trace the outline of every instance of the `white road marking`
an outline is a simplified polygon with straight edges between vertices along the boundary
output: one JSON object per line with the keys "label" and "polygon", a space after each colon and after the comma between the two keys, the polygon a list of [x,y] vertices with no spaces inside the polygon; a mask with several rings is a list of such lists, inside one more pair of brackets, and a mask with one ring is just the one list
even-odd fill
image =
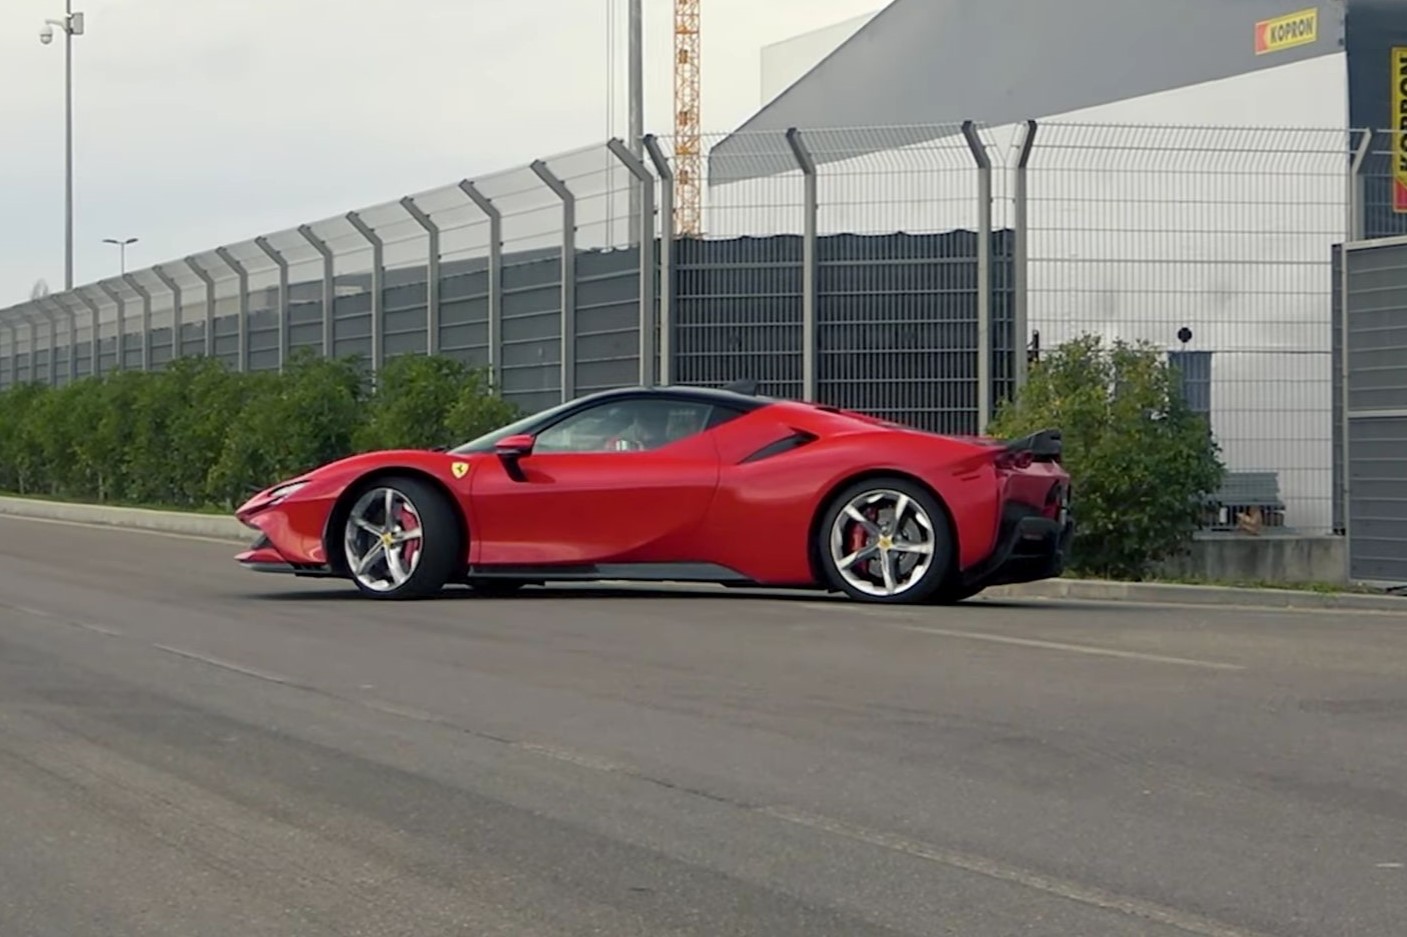
{"label": "white road marking", "polygon": [[786,822],[862,842],[936,863],[1007,882],[1079,903],[1158,923],[1201,937],[1265,937],[1256,933],[1156,904],[1032,872],[982,857],[952,851],[928,844],[783,807],[762,807],[758,812]]}
{"label": "white road marking", "polygon": [[45,619],[111,637],[122,637],[124,633],[119,630],[83,621],[69,619],[56,613],[34,608],[0,603],[0,606],[30,617]]}
{"label": "white road marking", "polygon": [[284,685],[295,685],[290,679],[276,674],[247,667],[195,652],[160,644],[151,645],[159,650],[216,667],[269,682]]}
{"label": "white road marking", "polygon": [[445,718],[426,711],[385,702],[374,699],[357,700],[362,706],[381,713],[426,723],[451,726],[453,725]]}
{"label": "white road marking", "polygon": [[125,633],[120,630],[90,623],[82,622],[74,622],[77,626],[86,630],[109,637],[123,637]]}
{"label": "white road marking", "polygon": [[1192,659],[1095,646],[1017,637],[992,633],[945,629],[904,623],[887,618],[875,610],[817,603],[804,605],[808,608],[829,611],[844,611],[861,614],[881,627],[936,636],[1057,651],[1223,671],[1245,671],[1245,666],[1222,662]]}
{"label": "white road marking", "polygon": [[512,743],[513,747],[545,756],[557,760],[606,773],[631,773],[627,767],[602,758],[562,748],[520,741]]}
{"label": "white road marking", "polygon": [[[0,520],[10,520],[98,530],[120,533],[140,534],[184,540],[219,544],[225,546],[237,546],[246,541],[242,539],[209,537],[158,530],[52,518],[39,518],[0,512]],[[253,540],[258,534],[251,529],[249,539]]]}

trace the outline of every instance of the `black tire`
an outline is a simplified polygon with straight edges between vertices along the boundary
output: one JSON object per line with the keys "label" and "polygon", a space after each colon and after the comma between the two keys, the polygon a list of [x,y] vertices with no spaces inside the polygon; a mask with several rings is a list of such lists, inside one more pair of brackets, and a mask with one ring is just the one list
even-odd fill
{"label": "black tire", "polygon": [[[418,478],[399,476],[376,479],[361,486],[350,495],[347,509],[338,513],[341,521],[335,533],[336,540],[328,549],[336,549],[347,564],[346,574],[364,597],[388,601],[424,599],[438,594],[447,582],[461,573],[464,560],[465,535],[452,504],[438,488]],[[422,535],[419,542],[420,558],[413,572],[400,584],[382,589],[371,587],[354,574],[345,551],[345,539],[351,511],[363,495],[387,489],[409,502],[419,520]]]}
{"label": "black tire", "polygon": [[[947,513],[941,501],[924,486],[900,477],[875,477],[849,485],[826,505],[818,525],[816,549],[825,584],[853,600],[877,604],[921,604],[929,601],[943,586],[950,576],[954,546]],[[933,551],[927,569],[900,592],[890,595],[875,594],[856,587],[842,575],[831,550],[832,528],[848,504],[867,492],[890,491],[906,495],[924,512],[931,526]]]}

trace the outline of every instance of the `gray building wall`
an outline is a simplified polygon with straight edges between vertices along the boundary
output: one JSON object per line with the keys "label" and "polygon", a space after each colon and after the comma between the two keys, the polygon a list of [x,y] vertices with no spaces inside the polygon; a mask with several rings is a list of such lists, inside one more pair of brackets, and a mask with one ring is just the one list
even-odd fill
{"label": "gray building wall", "polygon": [[1393,158],[1392,136],[1384,132],[1396,128],[1400,116],[1392,111],[1393,87],[1397,80],[1391,59],[1392,46],[1407,46],[1407,0],[1351,0],[1346,21],[1346,50],[1349,90],[1349,118],[1351,127],[1375,130],[1375,138],[1363,169],[1365,194],[1364,235],[1369,238],[1394,236],[1407,233],[1407,214],[1392,210]]}
{"label": "gray building wall", "polygon": [[[1294,0],[1068,0],[1059,4],[1024,0],[898,0],[712,151],[709,176],[713,183],[792,169],[783,145],[775,169],[762,166],[762,141],[744,137],[758,131],[775,133],[793,127],[955,125],[968,118],[990,125],[1004,125],[1242,74],[1341,51],[1344,33],[1343,0],[1321,0],[1316,4]],[[1312,7],[1319,11],[1316,42],[1257,55],[1254,24]],[[886,147],[922,142],[926,132],[915,130],[913,140],[884,139]],[[1159,114],[1148,114],[1148,122],[1159,122]]]}

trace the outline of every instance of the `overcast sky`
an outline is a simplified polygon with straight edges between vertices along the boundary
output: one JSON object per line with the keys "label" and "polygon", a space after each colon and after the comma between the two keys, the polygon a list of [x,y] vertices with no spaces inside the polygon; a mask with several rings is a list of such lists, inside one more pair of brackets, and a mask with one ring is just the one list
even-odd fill
{"label": "overcast sky", "polygon": [[[613,1],[622,30],[618,59],[623,70],[625,0],[74,0],[87,15],[87,35],[75,38],[75,281],[79,285],[117,272],[116,248],[100,243],[104,237],[140,237],[127,256],[130,269],[497,170],[607,138],[607,9]],[[4,0],[0,5],[0,273],[0,307],[23,300],[40,277],[57,291],[63,284],[63,35],[46,47],[37,38],[44,19],[62,15],[64,0]],[[704,127],[731,131],[758,107],[760,47],[885,5],[884,0],[704,0]],[[672,0],[646,0],[647,130],[671,132]],[[615,131],[623,134],[625,114],[622,86]]]}

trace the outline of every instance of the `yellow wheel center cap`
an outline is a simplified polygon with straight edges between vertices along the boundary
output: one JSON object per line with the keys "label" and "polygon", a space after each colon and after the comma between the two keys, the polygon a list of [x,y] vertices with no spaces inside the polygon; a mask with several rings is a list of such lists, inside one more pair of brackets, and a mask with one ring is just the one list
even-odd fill
{"label": "yellow wheel center cap", "polygon": [[381,541],[384,546],[391,546],[395,540],[391,533],[387,532],[381,536]]}
{"label": "yellow wheel center cap", "polygon": [[878,543],[879,548],[883,550],[891,549],[893,545],[893,538],[887,535],[884,535],[879,538]]}

